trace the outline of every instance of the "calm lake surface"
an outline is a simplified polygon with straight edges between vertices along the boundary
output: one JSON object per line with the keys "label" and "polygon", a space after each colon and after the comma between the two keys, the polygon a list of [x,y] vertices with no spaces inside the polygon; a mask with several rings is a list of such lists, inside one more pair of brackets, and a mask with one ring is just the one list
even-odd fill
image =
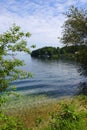
{"label": "calm lake surface", "polygon": [[22,80],[18,80],[12,83],[12,84],[17,86],[17,91],[22,93],[26,95],[33,95],[44,94],[52,98],[54,98],[66,96],[72,96],[78,93],[78,87],[79,83],[85,81],[85,78],[79,75],[78,71],[78,67],[76,63],[71,61],[57,60],[59,61],[43,60],[31,58],[29,55],[23,55],[19,56],[18,57],[24,60],[26,64],[26,66],[22,67],[23,70],[31,72],[33,74],[33,78]]}

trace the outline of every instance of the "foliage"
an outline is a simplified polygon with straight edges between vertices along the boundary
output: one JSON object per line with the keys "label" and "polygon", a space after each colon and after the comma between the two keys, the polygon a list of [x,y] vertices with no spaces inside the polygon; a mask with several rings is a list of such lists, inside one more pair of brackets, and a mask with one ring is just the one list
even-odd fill
{"label": "foliage", "polygon": [[16,118],[12,116],[8,116],[6,115],[2,112],[0,112],[0,130],[25,130],[23,123],[17,118]]}
{"label": "foliage", "polygon": [[87,76],[87,45],[84,49],[80,50],[78,54],[77,55],[77,59],[80,64],[80,66],[79,71],[81,75]]}
{"label": "foliage", "polygon": [[68,45],[80,45],[85,44],[86,46],[87,42],[87,15],[86,10],[78,9],[77,7],[71,6],[68,12],[65,14],[67,18],[64,24],[63,29],[63,35],[61,39],[63,43],[67,44]]}
{"label": "foliage", "polygon": [[56,58],[54,57],[59,58],[59,48],[51,47],[45,47],[32,51],[31,55],[32,57],[45,58]]}
{"label": "foliage", "polygon": [[[25,127],[26,127],[26,130],[28,129],[31,130],[53,130],[54,123],[56,127],[60,122],[60,125],[63,125],[63,121],[66,122],[64,121],[68,122],[69,120],[73,120],[72,123],[70,122],[71,127],[72,125],[72,129],[70,130],[73,130],[73,126],[74,126],[78,129],[75,129],[78,130],[79,126],[81,129],[82,130],[86,130],[87,128],[87,96],[83,96],[81,95],[76,97],[63,99],[59,101],[60,100],[50,99],[48,97],[44,97],[38,96],[40,97],[35,96],[35,97],[26,96],[19,99],[19,98],[14,99],[16,100],[11,100],[11,102],[9,101],[5,103],[7,104],[3,104],[3,109],[6,110],[6,114],[11,116],[11,117],[15,117],[15,121],[17,121],[18,119],[20,123],[21,125],[20,118],[22,122],[23,122]],[[79,119],[78,121],[73,119],[72,116],[74,115],[76,117],[80,118]],[[68,116],[66,119],[65,114],[70,114],[70,116],[66,115]],[[67,126],[66,124],[66,129],[63,130],[68,130]],[[16,120],[16,118],[20,117]],[[65,116],[64,117],[64,118],[61,117]],[[66,112],[69,111],[71,112]],[[13,118],[9,118],[11,119]],[[77,127],[76,125],[77,123]],[[55,121],[57,122],[54,122]],[[64,126],[63,127],[64,129]],[[32,129],[29,129],[30,128]]]}
{"label": "foliage", "polygon": [[[6,114],[6,109],[8,108],[3,109],[2,106],[7,102],[9,97],[9,93],[5,93],[1,95],[0,96],[0,130],[28,130],[26,129],[25,129],[24,122],[23,124],[22,120],[19,119],[19,117],[17,117]],[[17,96],[17,95],[15,92],[14,94]]]}
{"label": "foliage", "polygon": [[[63,34],[61,40],[64,44],[69,45],[67,46],[72,45],[76,47],[74,48],[76,48],[78,44],[81,48],[82,47],[78,52],[77,57],[78,61],[80,64],[80,73],[86,76],[87,76],[87,52],[86,54],[87,50],[87,15],[86,10],[80,9],[79,9],[76,7],[72,6],[66,14],[65,14],[67,18],[64,24],[63,29]],[[85,47],[83,50],[83,46],[85,45]]]}
{"label": "foliage", "polygon": [[75,54],[75,52],[76,52],[81,48],[78,46],[65,46],[60,49],[60,54]]}
{"label": "foliage", "polygon": [[39,117],[38,117],[35,122],[37,128],[39,126],[42,121],[43,120]]}
{"label": "foliage", "polygon": [[78,88],[79,92],[78,90],[77,95],[86,95],[87,97],[87,83],[85,82],[80,82]]}
{"label": "foliage", "polygon": [[[5,92],[9,86],[10,82],[11,82],[19,78],[21,79],[32,76],[31,73],[25,72],[17,68],[20,66],[23,66],[25,62],[17,58],[16,54],[20,53],[18,52],[26,53],[30,54],[30,51],[28,47],[27,49],[27,43],[26,38],[28,38],[32,35],[29,32],[25,33],[20,30],[21,28],[15,24],[13,24],[13,25],[9,30],[2,34],[0,34],[0,130],[18,130],[16,129],[24,130],[23,124],[16,118],[15,117],[6,115],[1,107],[7,100],[7,97],[11,94],[15,94],[17,97],[18,95],[11,91],[7,92]],[[13,89],[15,89],[14,87]]]}
{"label": "foliage", "polygon": [[51,119],[50,123],[48,127],[43,129],[44,130],[78,130],[82,129],[80,130],[85,130],[87,129],[86,122],[87,115],[87,111],[79,111],[81,110],[77,107],[80,107],[76,105],[78,104],[74,104],[76,103],[72,101],[71,104],[63,103],[60,104],[61,106],[62,111],[60,113],[59,111],[57,112],[52,113],[51,115]]}
{"label": "foliage", "polygon": [[[67,45],[61,48],[57,47],[58,48],[52,47],[45,47],[32,51],[31,56],[36,58],[47,59],[65,59],[76,60],[77,58],[77,56],[78,52],[79,52],[87,48],[86,45],[79,45],[81,46],[77,45],[76,46],[72,45],[68,46]],[[78,60],[80,56],[78,54]]]}
{"label": "foliage", "polygon": [[30,54],[30,51],[28,47],[27,49],[27,43],[25,38],[27,38],[31,36],[31,34],[29,32],[25,33],[21,31],[20,32],[20,27],[15,25],[14,23],[13,26],[9,29],[10,30],[4,33],[5,34],[0,34],[0,92],[2,92],[6,90],[9,86],[9,83],[19,78],[25,78],[30,76],[30,73],[23,72],[23,71],[18,69],[17,67],[19,66],[23,66],[24,64],[25,63],[21,60],[20,60],[16,57],[16,53],[20,52],[24,52]]}

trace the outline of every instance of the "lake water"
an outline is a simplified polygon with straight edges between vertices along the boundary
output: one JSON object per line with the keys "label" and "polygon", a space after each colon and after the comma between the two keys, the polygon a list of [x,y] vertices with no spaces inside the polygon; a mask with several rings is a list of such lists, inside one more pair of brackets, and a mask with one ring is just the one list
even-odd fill
{"label": "lake water", "polygon": [[18,80],[12,83],[12,84],[17,86],[17,91],[22,93],[26,95],[33,95],[44,94],[50,97],[57,98],[55,97],[71,96],[76,94],[77,92],[78,94],[78,85],[79,83],[84,81],[85,79],[85,78],[79,75],[78,71],[78,67],[76,63],[71,61],[57,60],[59,61],[43,60],[31,58],[29,55],[22,55],[18,57],[22,59],[25,61],[26,65],[27,66],[22,67],[23,70],[31,72],[33,74],[33,78],[27,79],[21,80],[23,81]]}

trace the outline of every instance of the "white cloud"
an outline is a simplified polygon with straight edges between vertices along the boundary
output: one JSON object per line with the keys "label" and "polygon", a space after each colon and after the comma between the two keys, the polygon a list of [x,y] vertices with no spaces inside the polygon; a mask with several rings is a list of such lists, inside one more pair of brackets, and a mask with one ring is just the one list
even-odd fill
{"label": "white cloud", "polygon": [[[66,11],[67,8],[69,8],[69,6],[73,4],[76,5],[77,1],[78,0],[62,0],[64,1],[58,0],[40,0],[42,1],[34,0],[22,0],[18,1],[14,0],[3,0],[6,2],[0,2],[1,7],[0,12],[0,32],[3,32],[8,29],[9,25],[10,27],[13,22],[14,24],[14,22],[22,27],[23,31],[28,31],[33,34],[32,35],[29,42],[37,44],[37,47],[47,45],[56,45],[54,46],[60,45],[58,40],[57,37],[60,36],[61,36],[61,26],[63,25],[65,18],[62,14],[62,13]],[[82,2],[82,0],[79,1]]]}
{"label": "white cloud", "polygon": [[80,0],[80,2],[85,3],[87,3],[87,0]]}

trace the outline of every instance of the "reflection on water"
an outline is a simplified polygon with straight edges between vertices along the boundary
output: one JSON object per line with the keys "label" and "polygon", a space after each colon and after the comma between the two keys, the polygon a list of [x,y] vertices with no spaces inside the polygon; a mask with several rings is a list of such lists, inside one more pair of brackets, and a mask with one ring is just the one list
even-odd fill
{"label": "reflection on water", "polygon": [[80,82],[78,88],[77,95],[81,95],[79,94],[86,95],[87,97],[87,83],[85,82]]}
{"label": "reflection on water", "polygon": [[17,86],[17,91],[27,95],[32,95],[32,94],[36,95],[40,94],[44,94],[50,97],[55,97],[70,96],[75,95],[77,93],[78,89],[77,87],[80,82],[85,81],[84,77],[80,76],[77,70],[77,68],[78,68],[76,63],[71,61],[57,60],[59,61],[45,60],[35,59],[30,57],[27,55],[23,56],[18,56],[22,59],[25,60],[26,66],[25,65],[22,69],[26,71],[32,72],[34,76],[33,77],[33,78],[22,80],[23,81],[18,80],[12,83],[12,84]]}

